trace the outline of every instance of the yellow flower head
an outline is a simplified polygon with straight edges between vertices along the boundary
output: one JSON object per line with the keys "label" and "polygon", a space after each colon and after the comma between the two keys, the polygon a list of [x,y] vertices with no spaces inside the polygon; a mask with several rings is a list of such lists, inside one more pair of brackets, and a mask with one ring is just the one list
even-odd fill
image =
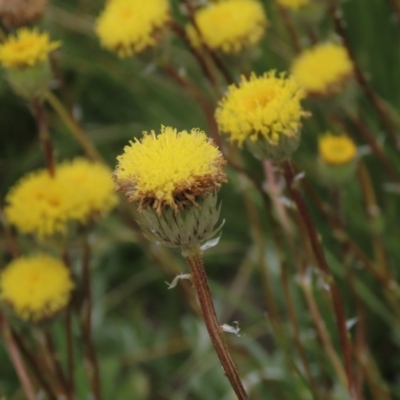
{"label": "yellow flower head", "polygon": [[286,8],[294,10],[297,10],[305,6],[310,5],[310,0],[275,0],[278,2],[277,3]]}
{"label": "yellow flower head", "polygon": [[326,163],[332,165],[341,165],[349,163],[355,159],[357,153],[357,149],[355,144],[349,137],[344,134],[337,136],[328,133],[323,136],[319,138],[318,146],[319,150],[319,154],[322,160]]}
{"label": "yellow flower head", "polygon": [[36,322],[53,316],[64,308],[68,304],[74,285],[69,270],[60,260],[44,254],[39,254],[32,256],[19,258],[11,262],[0,274],[0,300],[10,305],[16,314],[22,319]]}
{"label": "yellow flower head", "polygon": [[118,203],[118,198],[115,192],[113,182],[111,178],[112,172],[106,165],[99,163],[95,163],[83,158],[78,158],[72,161],[64,163],[60,165],[57,171],[57,179],[73,187],[78,192],[75,198],[74,209],[70,217],[80,222],[84,223],[96,216],[108,214]]}
{"label": "yellow flower head", "polygon": [[81,223],[86,223],[94,216],[107,213],[117,202],[111,178],[111,171],[105,166],[79,159],[72,162],[59,165],[56,169],[55,177],[51,177],[45,169],[31,173],[22,178],[10,191],[6,197],[5,214],[10,223],[14,224],[22,233],[35,234],[40,238],[56,234],[65,234],[69,221],[77,221]]}
{"label": "yellow flower head", "polygon": [[236,53],[251,45],[257,44],[263,36],[267,23],[267,18],[261,3],[256,0],[223,0],[212,4],[197,11],[194,17],[198,28],[201,34],[201,41],[196,30],[193,26],[188,25],[187,32],[190,40],[193,46],[199,47],[203,41],[209,48],[227,53]]}
{"label": "yellow flower head", "polygon": [[254,73],[249,79],[243,76],[241,82],[238,86],[234,85],[230,86],[224,98],[220,101],[215,114],[217,123],[221,132],[226,133],[232,141],[237,142],[240,147],[245,140],[249,139],[254,142],[258,140],[261,135],[272,145],[277,145],[281,136],[291,137],[296,135],[301,126],[300,118],[306,115],[301,106],[300,101],[304,96],[303,92],[292,77],[287,77],[283,74],[277,76],[274,70],[258,77]]}
{"label": "yellow flower head", "polygon": [[227,178],[221,168],[225,163],[221,153],[204,132],[194,128],[190,132],[184,131],[179,132],[175,129],[170,127],[162,127],[160,134],[144,132],[144,136],[140,141],[136,140],[124,148],[124,153],[118,157],[118,165],[114,174],[117,190],[123,191],[130,201],[138,202],[140,211],[150,206],[157,210],[159,216],[164,207],[168,206],[175,210],[182,209],[189,205],[196,204],[196,197],[203,197],[215,191]]}
{"label": "yellow flower head", "polygon": [[158,44],[159,35],[170,19],[169,5],[168,0],[109,0],[103,12],[99,17],[96,23],[96,32],[100,40],[102,46],[117,53],[121,57],[130,57]]}
{"label": "yellow flower head", "polygon": [[40,33],[35,29],[20,28],[16,33],[15,36],[10,36],[4,43],[0,44],[0,62],[7,68],[22,68],[31,67],[47,60],[50,52],[61,46],[60,42],[51,42],[48,33]]}
{"label": "yellow flower head", "polygon": [[328,95],[340,91],[346,81],[353,73],[353,65],[344,46],[333,43],[325,43],[323,44],[318,44],[306,50],[295,59],[292,65],[292,73],[299,84],[310,94]]}

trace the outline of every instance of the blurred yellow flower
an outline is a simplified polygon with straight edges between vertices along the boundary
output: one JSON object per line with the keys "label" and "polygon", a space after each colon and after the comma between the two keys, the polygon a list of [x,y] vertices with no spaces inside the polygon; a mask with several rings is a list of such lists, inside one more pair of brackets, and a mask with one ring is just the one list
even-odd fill
{"label": "blurred yellow flower", "polygon": [[355,144],[349,137],[344,134],[337,136],[328,133],[319,138],[318,144],[319,154],[321,158],[325,163],[333,165],[341,165],[346,164],[354,160],[357,153],[357,149]]}
{"label": "blurred yellow flower", "polygon": [[95,163],[83,158],[78,158],[70,162],[66,162],[60,165],[57,172],[57,179],[70,185],[78,192],[75,198],[74,210],[71,215],[72,218],[84,223],[96,216],[108,214],[118,203],[118,197],[115,192],[113,182],[111,178],[112,172],[106,165],[99,163]]}
{"label": "blurred yellow flower", "polygon": [[310,4],[310,0],[276,0],[278,4],[289,9],[296,10],[300,9],[301,8]]}
{"label": "blurred yellow flower", "polygon": [[175,210],[182,209],[189,205],[196,204],[196,197],[209,195],[227,179],[221,168],[225,163],[221,153],[204,132],[194,128],[190,132],[178,130],[171,127],[162,127],[161,133],[157,135],[154,131],[146,132],[141,140],[136,140],[124,148],[124,153],[118,157],[118,165],[114,174],[117,190],[124,192],[130,201],[139,202],[139,211],[149,206],[157,210],[159,216],[164,207],[169,206]]}
{"label": "blurred yellow flower", "polygon": [[331,43],[318,44],[304,51],[293,62],[291,69],[293,75],[299,84],[310,94],[328,95],[340,91],[349,77],[353,74],[353,66],[345,47],[339,44]]}
{"label": "blurred yellow flower", "polygon": [[34,66],[47,60],[50,52],[60,47],[61,43],[59,42],[51,42],[48,33],[40,33],[35,29],[21,28],[16,32],[15,36],[9,36],[5,42],[0,45],[0,63],[6,68],[24,68]]}
{"label": "blurred yellow flower", "polygon": [[250,78],[243,77],[239,85],[231,85],[223,98],[218,105],[215,116],[220,131],[228,135],[231,140],[241,146],[247,138],[254,142],[258,140],[260,136],[265,138],[271,145],[277,145],[281,136],[291,137],[296,135],[301,126],[300,118],[307,114],[302,109],[300,100],[304,97],[304,93],[293,78],[284,74],[276,75],[275,70],[258,77],[253,73]]}
{"label": "blurred yellow flower", "polygon": [[11,262],[0,274],[0,300],[11,306],[15,313],[22,319],[36,322],[53,316],[68,305],[74,285],[69,270],[60,260],[45,254],[38,254],[28,257],[21,257]]}
{"label": "blurred yellow flower", "polygon": [[193,26],[188,25],[187,30],[188,36],[191,42],[194,47],[199,47],[203,41],[209,48],[227,53],[236,53],[249,46],[257,44],[261,39],[265,31],[267,24],[267,18],[262,5],[259,1],[253,0],[224,0],[214,3],[212,3],[196,12],[194,16],[197,26],[201,34],[201,41],[196,30]]}
{"label": "blurred yellow flower", "polygon": [[111,172],[107,167],[80,159],[64,163],[56,167],[56,177],[51,177],[46,170],[40,170],[29,174],[22,178],[9,192],[6,197],[5,214],[8,220],[22,232],[28,234],[34,234],[41,238],[55,234],[66,234],[69,221],[76,221],[82,223],[86,223],[96,216],[105,214],[110,211],[117,201],[111,178]]}
{"label": "blurred yellow flower", "polygon": [[171,18],[170,13],[168,0],[110,0],[106,5],[104,10],[97,20],[95,29],[98,36],[103,47],[115,52],[121,57],[129,57],[139,53],[150,47],[156,46],[160,38],[160,34]]}

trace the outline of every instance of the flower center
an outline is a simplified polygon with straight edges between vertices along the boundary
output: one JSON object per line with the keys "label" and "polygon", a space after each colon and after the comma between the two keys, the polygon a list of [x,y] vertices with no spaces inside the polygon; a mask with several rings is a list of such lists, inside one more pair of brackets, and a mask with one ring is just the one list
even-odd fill
{"label": "flower center", "polygon": [[258,108],[260,107],[264,107],[275,98],[275,91],[271,89],[267,89],[269,90],[264,90],[257,93],[253,94],[245,99],[243,101],[243,106],[246,112],[247,111],[253,111]]}

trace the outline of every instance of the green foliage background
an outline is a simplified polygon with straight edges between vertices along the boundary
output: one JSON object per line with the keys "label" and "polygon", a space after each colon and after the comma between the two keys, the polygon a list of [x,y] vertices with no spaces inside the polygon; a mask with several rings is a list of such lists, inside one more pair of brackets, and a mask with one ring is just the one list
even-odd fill
{"label": "green foliage background", "polygon": [[[164,399],[234,399],[217,359],[202,321],[186,302],[181,289],[167,290],[166,281],[171,281],[175,275],[147,253],[150,249],[166,263],[173,263],[177,271],[187,271],[179,252],[174,251],[171,260],[149,243],[145,244],[131,227],[128,215],[115,212],[102,222],[91,236],[94,298],[93,323],[94,338],[99,357],[104,399]],[[280,260],[259,194],[231,168],[227,167],[230,182],[221,189],[222,215],[226,221],[219,245],[205,253],[205,261],[216,306],[221,324],[239,322],[241,337],[229,336],[230,347],[244,381],[251,386],[251,399],[313,399],[308,387],[286,360],[288,356],[301,370],[301,364],[295,349],[281,282]],[[103,3],[91,0],[54,0],[40,26],[64,44],[56,56],[58,77],[64,83],[55,91],[74,111],[88,135],[111,168],[126,143],[146,130],[158,130],[161,124],[186,129],[197,127],[209,131],[206,119],[192,96],[173,82],[154,60],[159,56],[122,60],[101,48],[91,26]],[[375,384],[387,390],[387,398],[400,399],[398,301],[391,305],[385,297],[382,286],[361,263],[351,259],[352,287],[341,256],[341,247],[325,217],[307,197],[315,223],[319,230],[329,263],[339,283],[348,319],[360,318],[359,310],[365,310],[366,340],[373,361],[366,370],[375,371]],[[396,112],[400,107],[400,27],[387,0],[349,0],[341,3],[352,49],[361,68],[367,73],[372,87]],[[370,174],[382,215],[372,224],[365,211],[363,194],[356,179],[342,189],[342,209],[347,233],[370,258],[374,260],[372,240],[378,236],[383,242],[392,278],[397,279],[400,254],[398,223],[400,208],[398,183],[390,178],[374,154],[369,153],[362,157]],[[0,84],[0,197],[4,197],[11,185],[27,172],[44,166],[34,121],[24,101],[15,96],[2,77]],[[349,395],[337,379],[316,333],[299,287],[293,260],[294,255],[285,248],[283,252],[295,309],[300,325],[300,338],[306,350],[312,372],[328,399],[347,399]],[[305,124],[300,148],[295,155],[296,166],[302,169],[320,198],[327,203],[331,194],[315,175],[317,136],[328,130],[337,130],[329,116],[332,112],[341,117],[348,106],[344,97],[336,102],[307,100],[304,107],[314,114]],[[250,65],[257,74],[272,69],[287,70],[295,53],[273,0],[263,0],[271,24]],[[254,202],[265,234],[264,243],[267,272],[283,323],[284,338],[276,338],[268,316],[270,307],[264,295],[252,228],[247,217],[244,193]],[[363,92],[354,82],[356,101],[351,111],[368,126],[395,170],[400,171],[399,149],[392,145]],[[191,54],[174,38],[163,52],[179,70],[187,70],[187,76],[215,103],[207,83]],[[58,161],[84,154],[58,116],[48,108],[49,125]],[[0,393],[8,399],[24,399],[6,351],[0,341]],[[337,350],[341,354],[333,313],[318,276],[313,273],[314,293]],[[312,28],[321,40],[337,38],[327,14],[315,27],[296,21],[300,39],[305,46],[309,43],[308,30]],[[77,324],[74,329],[76,359],[76,380],[79,399],[88,399],[86,378]],[[65,348],[63,326],[61,320],[51,325],[62,360]],[[243,155],[246,168],[259,179],[263,180],[261,166],[244,151]],[[0,239],[1,267],[11,258],[3,235]],[[366,142],[350,123],[347,130],[361,147]],[[32,241],[19,237],[20,246],[28,253],[33,247]],[[226,63],[237,77],[238,65],[227,59]],[[378,400],[366,384],[365,398]],[[175,1],[174,10],[177,18],[184,20]],[[397,183],[395,189],[389,191],[387,183]],[[189,282],[178,284],[191,291]],[[357,323],[349,332],[355,337]],[[23,333],[30,327],[18,324]],[[225,88],[221,78],[221,91]]]}

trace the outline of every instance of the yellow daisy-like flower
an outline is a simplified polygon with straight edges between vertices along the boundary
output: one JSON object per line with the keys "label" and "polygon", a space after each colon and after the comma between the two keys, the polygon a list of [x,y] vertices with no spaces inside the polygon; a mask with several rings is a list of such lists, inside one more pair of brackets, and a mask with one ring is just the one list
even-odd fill
{"label": "yellow daisy-like flower", "polygon": [[110,0],[107,4],[104,10],[97,20],[95,29],[102,46],[117,53],[121,57],[129,57],[142,52],[148,48],[156,46],[159,40],[161,31],[164,29],[171,18],[170,13],[168,0]]}
{"label": "yellow daisy-like flower", "polygon": [[170,127],[162,127],[160,134],[144,132],[144,136],[140,141],[136,140],[124,148],[124,153],[118,157],[118,164],[114,177],[118,190],[124,192],[130,201],[138,202],[140,211],[151,205],[160,214],[164,207],[168,206],[174,210],[183,209],[187,206],[195,204],[198,196],[205,196],[216,190],[227,178],[221,168],[225,163],[221,153],[204,132],[194,128],[190,132],[184,131],[179,132],[175,129]]}
{"label": "yellow daisy-like flower", "polygon": [[73,187],[79,194],[75,198],[74,210],[71,214],[72,218],[84,223],[98,215],[106,215],[115,207],[118,202],[118,198],[114,189],[114,184],[111,178],[112,172],[106,165],[99,163],[95,163],[83,158],[79,158],[72,161],[61,164],[57,171],[57,179]]}
{"label": "yellow daisy-like flower", "polygon": [[86,223],[99,214],[103,215],[110,211],[117,201],[111,178],[111,172],[106,166],[79,159],[72,162],[64,163],[56,167],[55,177],[51,177],[46,169],[31,173],[22,178],[10,191],[6,197],[5,214],[8,220],[22,232],[28,234],[35,234],[40,238],[56,234],[66,234],[69,221],[76,221],[82,223]]}
{"label": "yellow daisy-like flower", "polygon": [[11,262],[0,274],[0,300],[10,305],[16,314],[22,319],[37,322],[43,319],[51,317],[67,306],[74,286],[69,270],[60,260],[45,254],[38,254],[28,257],[21,257]]}
{"label": "yellow daisy-like flower", "polygon": [[306,115],[301,106],[300,101],[305,95],[294,79],[283,74],[277,76],[274,70],[258,77],[253,73],[249,79],[243,76],[239,85],[231,85],[223,98],[219,103],[215,114],[217,123],[221,132],[229,135],[230,139],[241,146],[245,140],[249,139],[254,142],[258,140],[260,136],[264,137],[270,144],[277,145],[281,136],[294,137],[301,126],[301,117]]}
{"label": "yellow daisy-like flower", "polygon": [[303,7],[311,4],[310,1],[311,0],[275,0],[277,1],[277,3],[286,8],[294,10],[297,10]]}
{"label": "yellow daisy-like flower", "polygon": [[318,44],[306,50],[295,59],[292,65],[291,71],[297,81],[309,94],[324,95],[328,95],[340,91],[349,77],[353,75],[353,66],[346,49],[343,45],[332,43],[325,43],[323,44]]}
{"label": "yellow daisy-like flower", "polygon": [[4,43],[0,45],[0,61],[5,68],[24,68],[34,66],[47,60],[50,52],[51,52],[61,46],[60,42],[51,42],[48,33],[40,33],[35,29],[20,28],[16,33],[15,36],[10,36]]}
{"label": "yellow daisy-like flower", "polygon": [[211,4],[197,11],[194,16],[198,28],[201,34],[201,41],[196,30],[193,26],[188,25],[187,30],[188,37],[194,47],[199,47],[203,41],[209,48],[227,53],[236,53],[249,46],[257,44],[261,39],[265,31],[267,24],[267,18],[265,12],[261,3],[255,0],[224,0]]}
{"label": "yellow daisy-like flower", "polygon": [[339,136],[335,136],[329,133],[319,138],[318,144],[319,154],[322,160],[326,163],[332,165],[341,165],[346,164],[352,162],[355,158],[357,153],[357,149],[355,143],[347,136],[343,134]]}

